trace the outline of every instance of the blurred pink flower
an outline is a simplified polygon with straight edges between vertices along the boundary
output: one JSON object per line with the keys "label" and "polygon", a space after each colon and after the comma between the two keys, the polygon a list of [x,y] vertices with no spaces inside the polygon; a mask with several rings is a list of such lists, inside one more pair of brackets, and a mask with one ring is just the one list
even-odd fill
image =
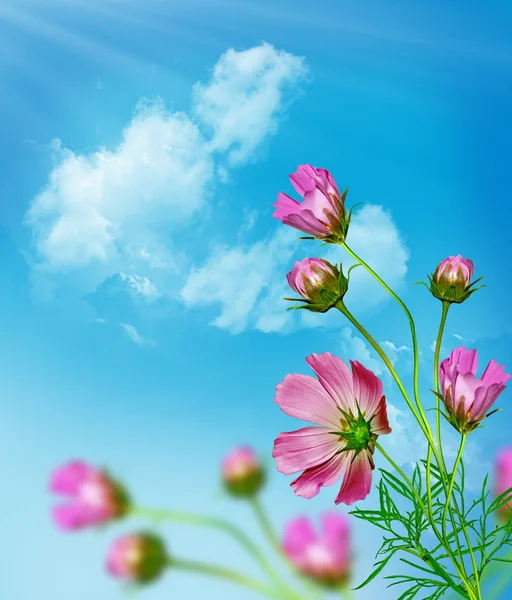
{"label": "blurred pink flower", "polygon": [[53,473],[50,480],[50,490],[54,493],[69,497],[69,502],[54,507],[53,512],[54,521],[62,530],[70,531],[105,523],[121,516],[125,513],[128,507],[127,495],[121,487],[111,479],[107,473],[96,468],[81,460],[75,460],[56,469]]}
{"label": "blurred pink flower", "polygon": [[282,221],[283,223],[327,242],[338,243],[345,240],[350,218],[346,211],[344,202],[348,189],[341,195],[331,174],[327,170],[322,168],[318,169],[309,164],[299,166],[294,174],[290,175],[291,182],[296,190],[303,198],[302,203],[281,192],[278,195],[278,201],[273,205],[277,208],[272,216]]}
{"label": "blurred pink flower", "polygon": [[333,485],[344,475],[344,480],[335,502],[350,504],[366,497],[370,491],[372,478],[374,444],[378,436],[392,432],[387,419],[386,403],[380,379],[358,362],[351,362],[352,373],[342,360],[328,353],[311,355],[306,360],[319,379],[299,374],[290,374],[277,386],[275,401],[285,413],[293,417],[320,425],[280,434],[275,441],[273,453],[278,471],[287,475],[304,471],[291,485],[296,495],[306,498],[313,498],[319,492],[321,487]]}
{"label": "blurred pink flower", "polygon": [[307,517],[299,517],[291,521],[286,527],[283,542],[283,550],[290,560],[300,572],[326,585],[338,585],[344,583],[349,577],[351,566],[351,546],[349,520],[346,516],[333,513],[322,514],[322,527],[320,533],[315,532],[313,525]]}
{"label": "blurred pink flower", "polygon": [[239,496],[251,496],[258,492],[264,483],[265,475],[264,470],[259,460],[252,449],[246,446],[242,446],[231,451],[225,458],[222,464],[222,478],[226,489],[234,495]]}
{"label": "blurred pink flower", "polygon": [[[512,489],[512,447],[503,450],[499,453],[496,462],[496,495],[497,497]],[[502,506],[499,512],[500,516],[506,519],[511,518],[512,514],[512,499]]]}
{"label": "blurred pink flower", "polygon": [[107,571],[116,578],[141,582],[151,582],[159,576],[168,561],[164,545],[160,538],[153,534],[143,533],[134,533],[117,538],[111,545],[107,553],[106,564]]}
{"label": "blurred pink flower", "polygon": [[486,416],[489,410],[505,388],[505,383],[512,377],[504,371],[505,366],[499,366],[495,360],[491,360],[480,378],[476,377],[478,358],[476,350],[468,350],[463,346],[452,351],[450,357],[442,361],[440,368],[440,382],[442,394],[442,399],[445,405],[450,423],[461,433],[468,433],[475,429]]}

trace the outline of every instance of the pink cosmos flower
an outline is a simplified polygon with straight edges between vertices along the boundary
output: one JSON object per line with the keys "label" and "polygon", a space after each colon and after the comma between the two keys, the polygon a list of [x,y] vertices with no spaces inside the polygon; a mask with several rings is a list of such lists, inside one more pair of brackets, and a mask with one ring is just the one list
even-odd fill
{"label": "pink cosmos flower", "polygon": [[54,521],[62,530],[70,531],[105,523],[121,516],[126,512],[128,504],[127,496],[120,486],[111,479],[107,473],[96,468],[81,460],[75,460],[56,469],[53,473],[50,480],[50,490],[54,493],[69,497],[69,502],[54,507],[53,512]]}
{"label": "pink cosmos flower", "polygon": [[113,576],[121,579],[142,582],[150,582],[159,576],[166,565],[167,557],[164,545],[160,538],[152,534],[144,533],[136,533],[120,537],[113,542],[108,551],[106,561],[106,569]]}
{"label": "pink cosmos flower", "polygon": [[442,394],[442,399],[445,405],[450,423],[462,434],[468,433],[475,429],[486,416],[489,410],[505,388],[505,383],[512,377],[504,371],[505,366],[499,366],[495,360],[490,361],[481,377],[477,379],[478,358],[476,350],[468,350],[463,346],[452,351],[450,357],[442,361],[440,368],[440,382]]}
{"label": "pink cosmos flower", "polygon": [[274,205],[276,209],[273,216],[288,225],[327,242],[338,243],[344,241],[348,228],[350,219],[344,204],[348,188],[341,196],[335,181],[329,171],[322,168],[318,169],[309,164],[299,166],[294,174],[290,175],[291,182],[299,195],[303,197],[302,203],[281,192],[278,195],[278,200]]}
{"label": "pink cosmos flower", "polygon": [[351,362],[352,373],[342,360],[328,353],[310,355],[306,360],[319,379],[299,374],[290,374],[277,386],[275,401],[286,414],[319,425],[281,434],[275,440],[273,453],[278,471],[287,475],[304,471],[291,485],[296,495],[309,499],[319,493],[321,487],[333,485],[344,475],[344,480],[335,502],[351,504],[366,497],[370,490],[374,465],[372,457],[377,437],[392,432],[387,419],[386,403],[380,379],[358,362]]}
{"label": "pink cosmos flower", "polygon": [[440,263],[432,276],[429,276],[431,293],[438,299],[452,303],[460,303],[467,299],[473,292],[481,288],[473,288],[474,284],[481,280],[481,278],[472,283],[474,271],[474,266],[472,261],[464,258],[460,254],[456,256],[451,256],[445,259]]}
{"label": "pink cosmos flower", "polygon": [[243,496],[251,496],[258,492],[263,485],[265,477],[264,470],[259,460],[252,449],[246,446],[242,446],[230,452],[225,458],[222,465],[222,478],[226,489],[234,495]]}
{"label": "pink cosmos flower", "polygon": [[[512,447],[500,451],[496,461],[496,496],[498,497],[509,490],[512,490]],[[511,518],[512,514],[512,500],[502,506],[499,511],[501,517],[505,519]]]}
{"label": "pink cosmos flower", "polygon": [[348,579],[351,568],[351,546],[349,520],[345,516],[333,513],[322,514],[322,527],[320,533],[316,532],[310,520],[306,517],[299,517],[291,521],[286,527],[283,542],[283,551],[300,572],[326,585],[338,585],[343,583]]}

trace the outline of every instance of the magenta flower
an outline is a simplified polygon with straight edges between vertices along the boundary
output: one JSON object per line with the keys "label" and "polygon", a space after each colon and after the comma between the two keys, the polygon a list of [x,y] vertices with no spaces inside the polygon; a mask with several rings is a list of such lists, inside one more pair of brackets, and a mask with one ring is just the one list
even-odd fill
{"label": "magenta flower", "polygon": [[273,204],[276,208],[273,217],[280,220],[285,224],[311,235],[326,242],[335,243],[342,243],[346,236],[350,220],[350,216],[345,209],[345,200],[348,189],[341,195],[331,174],[325,168],[317,169],[311,165],[300,165],[295,173],[289,176],[294,189],[303,197],[303,202],[299,202],[286,194],[279,192],[277,202]]}
{"label": "magenta flower", "polygon": [[[512,447],[503,450],[499,453],[496,462],[496,496],[498,497],[510,490],[512,496]],[[512,499],[499,509],[500,516],[505,519],[510,519],[512,515]]]}
{"label": "magenta flower", "polygon": [[447,410],[449,422],[462,434],[468,433],[477,428],[480,422],[486,417],[488,412],[505,388],[505,383],[510,379],[510,375],[504,372],[504,366],[499,366],[495,360],[491,360],[480,378],[476,377],[478,358],[476,350],[468,350],[463,346],[452,351],[450,357],[442,361],[440,368],[441,397]]}
{"label": "magenta flower", "polygon": [[168,560],[164,544],[160,538],[151,533],[136,533],[120,537],[113,542],[108,551],[106,561],[106,569],[114,577],[130,581],[135,581],[141,583],[149,583],[159,577],[165,567]]}
{"label": "magenta flower", "polygon": [[431,293],[440,300],[452,303],[460,303],[467,299],[473,292],[482,287],[472,288],[481,278],[472,283],[474,271],[474,266],[471,260],[462,258],[462,255],[447,257],[439,264],[434,274],[429,277]]}
{"label": "magenta flower", "polygon": [[54,507],[53,514],[54,521],[62,530],[70,531],[101,524],[114,520],[125,514],[128,508],[128,499],[124,490],[110,478],[108,474],[80,460],[76,460],[56,469],[53,473],[50,480],[50,490],[54,493],[69,497],[69,502]]}
{"label": "magenta flower", "polygon": [[386,403],[380,379],[358,362],[351,362],[352,373],[342,360],[328,353],[311,355],[306,360],[319,379],[299,374],[290,374],[277,386],[275,401],[287,415],[320,425],[280,434],[275,441],[273,453],[278,471],[287,475],[303,471],[301,475],[291,483],[296,495],[309,499],[319,493],[321,487],[333,485],[344,475],[344,480],[335,502],[351,504],[366,497],[370,490],[374,465],[372,457],[377,437],[391,432],[387,418]]}
{"label": "magenta flower", "polygon": [[242,446],[232,451],[227,455],[222,464],[222,478],[226,489],[235,496],[252,496],[258,492],[264,484],[265,476],[264,470],[260,462],[251,448],[246,446]]}
{"label": "magenta flower", "polygon": [[[322,259],[316,258],[307,258],[295,263],[294,267],[287,275],[287,281],[291,288],[304,300],[306,304],[292,308],[304,308],[316,312],[325,312],[334,306],[346,293],[348,289],[348,280],[339,269]],[[296,299],[286,298],[286,300],[298,300]]]}
{"label": "magenta flower", "polygon": [[335,586],[345,583],[349,577],[351,566],[351,546],[349,522],[347,517],[333,513],[329,513],[322,516],[322,528],[320,533],[315,532],[313,525],[307,517],[299,517],[290,522],[286,527],[283,541],[283,550],[290,560],[300,572],[326,585]]}

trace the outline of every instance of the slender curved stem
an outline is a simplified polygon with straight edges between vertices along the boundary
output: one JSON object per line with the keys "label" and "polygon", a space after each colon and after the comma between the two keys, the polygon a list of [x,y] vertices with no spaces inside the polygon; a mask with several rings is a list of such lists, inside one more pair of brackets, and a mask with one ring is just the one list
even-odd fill
{"label": "slender curved stem", "polygon": [[[459,463],[462,457],[462,453],[465,442],[465,435],[461,443],[461,449],[454,467],[453,474],[449,490],[446,493],[446,487],[444,484],[445,492],[447,495],[446,503],[443,515],[442,528],[445,534],[446,513],[449,513],[455,539],[462,565],[464,567],[463,557],[456,526],[455,520],[450,502]],[[435,347],[434,358],[434,388],[437,394],[440,392],[439,379],[439,362],[443,335],[448,313],[450,306],[450,302],[442,301],[442,313]],[[481,597],[479,573],[472,547],[471,540],[463,521],[463,517],[459,509],[456,499],[454,498],[455,510],[460,520],[460,524],[468,547],[475,579],[475,590],[479,598]],[[440,468],[445,474],[447,471],[442,447],[441,426],[441,409],[439,396],[436,394],[436,426],[437,446],[439,455],[436,459]],[[429,448],[427,460],[427,485],[430,486],[430,475],[431,449]]]}
{"label": "slender curved stem", "polygon": [[202,526],[219,530],[228,535],[241,545],[253,558],[274,582],[282,588],[286,587],[278,573],[256,544],[240,529],[228,521],[215,517],[192,514],[187,512],[162,509],[150,509],[135,507],[131,509],[131,514],[136,517],[140,517],[155,520],[163,520],[195,526]]}
{"label": "slender curved stem", "polygon": [[[434,360],[434,388],[437,393],[439,393],[439,361],[443,335],[449,308],[451,304],[443,300],[442,305],[442,314],[437,338],[435,347]],[[436,396],[436,425],[437,441],[440,455],[444,464],[444,459],[442,451],[441,434],[441,423],[440,400],[438,396]]]}
{"label": "slender curved stem", "polygon": [[461,437],[461,441],[458,453],[454,464],[453,471],[448,490],[446,498],[446,502],[443,513],[442,523],[442,527],[443,533],[446,538],[446,521],[447,515],[450,505],[451,499],[459,465],[461,460],[464,449],[467,436],[464,433]]}
{"label": "slender curved stem", "polygon": [[[263,583],[246,575],[234,570],[220,566],[196,561],[182,559],[173,557],[169,561],[169,568],[178,569],[197,574],[221,579],[246,588],[270,598],[279,600],[283,600],[283,592],[270,587]],[[303,597],[295,593],[292,594],[288,592],[286,598],[297,600],[303,600]]]}
{"label": "slender curved stem", "polygon": [[345,242],[342,245],[349,255],[353,257],[358,263],[365,268],[394,299],[400,306],[406,315],[408,320],[411,333],[413,347],[414,367],[413,379],[414,381],[414,394],[416,405],[426,428],[431,436],[430,425],[420,401],[419,386],[419,352],[415,324],[412,316],[408,308],[398,295],[391,289],[373,269],[354,252],[350,248]]}
{"label": "slender curved stem", "polygon": [[259,524],[268,542],[279,555],[282,555],[282,548],[279,539],[271,522],[262,505],[260,500],[257,496],[253,496],[250,500],[250,503]]}
{"label": "slender curved stem", "polygon": [[381,358],[390,372],[393,378],[397,384],[405,400],[426,436],[427,432],[421,418],[409,397],[408,394],[403,385],[391,362],[382,348],[369,332],[358,322],[345,305],[341,299],[335,306],[352,324],[365,338],[375,350]]}

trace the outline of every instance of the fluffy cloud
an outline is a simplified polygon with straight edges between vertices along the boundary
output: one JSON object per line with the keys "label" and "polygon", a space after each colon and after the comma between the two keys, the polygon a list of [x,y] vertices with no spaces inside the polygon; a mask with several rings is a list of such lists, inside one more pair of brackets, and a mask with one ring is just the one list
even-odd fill
{"label": "fluffy cloud", "polygon": [[[212,324],[236,333],[248,328],[257,329],[266,332],[287,330],[297,323],[306,326],[315,326],[329,323],[329,315],[316,315],[306,312],[286,312],[286,305],[282,298],[291,295],[284,276],[293,262],[306,256],[313,250],[310,244],[296,242],[297,232],[285,227],[278,227],[273,237],[249,246],[237,246],[230,248],[217,248],[203,266],[193,269],[182,291],[182,297],[187,305],[218,304],[221,312]],[[381,206],[367,205],[354,215],[349,234],[350,245],[378,271],[391,286],[399,289],[407,271],[408,252],[390,215]],[[350,289],[347,295],[347,304],[357,312],[373,310],[387,300],[387,296],[364,270],[360,267],[352,272]],[[321,253],[333,263],[343,261],[344,267],[353,264],[340,247],[329,247]],[[209,291],[208,295],[203,294],[206,287]],[[395,352],[404,351],[397,348]]]}
{"label": "fluffy cloud", "polygon": [[270,44],[263,44],[242,53],[230,49],[223,55],[214,68],[212,79],[208,85],[196,84],[194,89],[195,109],[196,113],[204,123],[211,127],[213,134],[210,144],[211,149],[228,153],[229,164],[238,164],[247,160],[266,137],[277,130],[278,117],[286,106],[283,102],[284,92],[294,90],[297,82],[306,72],[303,59],[283,51],[276,51]]}
{"label": "fluffy cloud", "polygon": [[221,312],[211,324],[218,327],[227,329],[233,333],[238,333],[252,326],[265,331],[280,330],[286,323],[287,312],[274,310],[266,311],[265,307],[269,304],[280,308],[277,296],[281,299],[285,289],[275,279],[276,256],[285,261],[292,256],[292,243],[296,236],[291,230],[280,229],[274,237],[267,241],[260,241],[249,247],[217,248],[202,267],[192,270],[181,293],[183,301],[188,305],[203,305],[209,303],[219,304]]}
{"label": "fluffy cloud", "polygon": [[173,228],[182,226],[193,216],[202,215],[216,183],[229,180],[228,166],[248,161],[264,139],[276,131],[278,120],[289,100],[291,91],[306,72],[303,59],[265,44],[245,51],[229,50],[220,57],[207,84],[196,83],[193,90],[193,102],[190,114],[168,110],[162,101],[152,103],[141,102],[123,132],[118,146],[113,149],[101,148],[91,153],[78,153],[63,147],[59,139],[52,142],[56,163],[43,190],[34,198],[26,215],[26,222],[32,230],[35,255],[33,262],[38,278],[74,274],[73,282],[79,281],[79,294],[90,292],[103,281],[119,272],[129,273],[154,281],[154,270],[177,270],[176,251],[172,244]]}

